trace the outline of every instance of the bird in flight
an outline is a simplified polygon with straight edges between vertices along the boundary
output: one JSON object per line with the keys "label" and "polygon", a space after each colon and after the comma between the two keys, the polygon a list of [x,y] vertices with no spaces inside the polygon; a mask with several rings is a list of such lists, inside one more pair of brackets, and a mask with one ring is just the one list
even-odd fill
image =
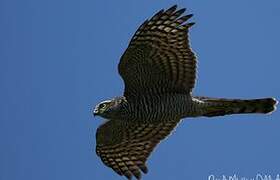
{"label": "bird in flight", "polygon": [[96,134],[96,153],[100,157],[104,164],[113,169],[116,173],[129,179],[133,177],[141,179],[141,173],[147,173],[148,170],[146,162],[150,154],[160,141],[167,137],[176,126],[183,118],[204,116],[209,117],[236,114],[261,113],[264,114],[270,113],[276,109],[277,101],[273,98],[251,99],[234,99],[218,98],[195,96],[192,93],[196,79],[196,57],[189,44],[188,34],[189,28],[195,24],[192,22],[187,22],[193,14],[183,15],[185,9],[177,9],[176,5],[166,10],[161,10],[141,25],[133,36],[128,46],[121,58],[118,66],[118,70],[120,75],[124,81],[125,87],[123,96],[104,101],[98,104],[93,111],[94,115],[98,115],[108,120],[98,128]]}

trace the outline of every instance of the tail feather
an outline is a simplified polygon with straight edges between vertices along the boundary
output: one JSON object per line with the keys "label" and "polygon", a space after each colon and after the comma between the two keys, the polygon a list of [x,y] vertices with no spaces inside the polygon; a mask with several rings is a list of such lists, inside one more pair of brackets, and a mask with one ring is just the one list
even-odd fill
{"label": "tail feather", "polygon": [[257,113],[267,114],[276,110],[276,106],[278,102],[277,100],[273,98],[253,99],[246,100],[240,99],[227,99],[219,98],[199,97],[195,97],[195,98],[199,103],[203,107],[201,112],[200,113],[201,116],[213,117],[214,116],[220,116],[232,114],[238,114]]}

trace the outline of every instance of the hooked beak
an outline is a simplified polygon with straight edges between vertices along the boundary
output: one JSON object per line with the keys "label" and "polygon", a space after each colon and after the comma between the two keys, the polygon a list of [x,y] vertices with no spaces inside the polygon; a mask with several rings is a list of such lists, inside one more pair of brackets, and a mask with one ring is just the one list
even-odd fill
{"label": "hooked beak", "polygon": [[98,110],[96,109],[94,109],[93,114],[94,116],[98,115]]}

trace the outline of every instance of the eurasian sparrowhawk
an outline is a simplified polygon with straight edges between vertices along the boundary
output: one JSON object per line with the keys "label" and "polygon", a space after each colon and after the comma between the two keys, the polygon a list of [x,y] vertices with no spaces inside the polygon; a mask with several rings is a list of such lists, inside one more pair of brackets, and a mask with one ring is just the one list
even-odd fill
{"label": "eurasian sparrowhawk", "polygon": [[138,29],[132,38],[127,49],[121,58],[118,68],[120,74],[124,81],[125,85],[124,95],[102,102],[95,107],[94,114],[101,116],[108,120],[97,129],[96,138],[96,152],[103,162],[121,176],[123,175],[130,179],[134,176],[139,180],[141,177],[141,171],[146,174],[148,170],[146,163],[148,157],[159,142],[168,136],[182,118],[191,117],[206,116],[208,117],[247,113],[269,113],[275,110],[277,102],[274,98],[252,99],[248,100],[199,97],[192,95],[192,90],[194,86],[196,77],[196,58],[189,45],[188,32],[190,28],[195,23],[188,23],[187,20],[191,18],[193,14],[183,15],[185,9],[176,10],[177,6],[173,6],[167,10],[161,10],[150,19],[145,21]]}

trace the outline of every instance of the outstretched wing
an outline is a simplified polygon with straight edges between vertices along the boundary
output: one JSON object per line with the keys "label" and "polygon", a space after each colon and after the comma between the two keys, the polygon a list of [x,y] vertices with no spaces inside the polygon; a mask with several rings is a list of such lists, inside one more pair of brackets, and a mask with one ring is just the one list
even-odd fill
{"label": "outstretched wing", "polygon": [[170,133],[175,127],[179,121],[179,120],[160,122],[151,123],[139,122],[120,120],[111,120],[100,126],[97,130],[96,137],[97,146],[96,144],[96,153],[100,157],[104,164],[111,168],[120,175],[123,175],[130,179],[134,176],[138,179],[142,178],[141,177],[141,171],[147,174],[148,170],[146,164],[147,159],[153,150],[159,142],[170,134]]}
{"label": "outstretched wing", "polygon": [[174,92],[185,93],[190,93],[195,84],[196,72],[196,58],[189,45],[188,36],[188,29],[195,23],[186,23],[187,20],[192,17],[192,14],[183,16],[181,16],[185,10],[185,9],[176,10],[177,6],[174,6],[165,11],[161,10],[150,19],[145,21],[138,29],[132,39],[127,49],[121,58],[118,68],[119,72],[125,83],[125,90],[124,95],[127,97],[136,96],[140,94],[151,93],[170,93]]}

